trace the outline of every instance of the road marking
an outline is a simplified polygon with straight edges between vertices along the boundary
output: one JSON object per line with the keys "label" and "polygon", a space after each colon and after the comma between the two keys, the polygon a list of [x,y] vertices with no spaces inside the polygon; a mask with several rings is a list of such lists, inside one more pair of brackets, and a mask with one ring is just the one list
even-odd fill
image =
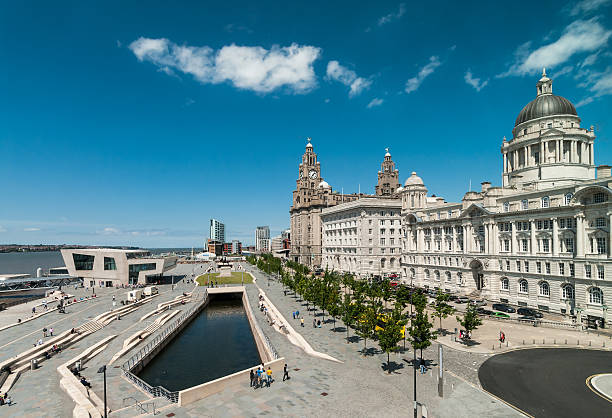
{"label": "road marking", "polygon": [[599,396],[603,399],[611,403],[612,403],[612,400],[611,400],[606,396],[601,393],[594,388],[592,387],[591,382],[592,378],[605,374],[609,374],[607,373],[602,373],[600,374],[596,374],[588,377],[585,381],[586,384],[589,389],[594,393]]}

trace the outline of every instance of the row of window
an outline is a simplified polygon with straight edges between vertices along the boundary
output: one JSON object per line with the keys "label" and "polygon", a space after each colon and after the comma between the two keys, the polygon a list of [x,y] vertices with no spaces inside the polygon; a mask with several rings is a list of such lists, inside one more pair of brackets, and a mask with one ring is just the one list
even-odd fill
{"label": "row of window", "polygon": [[[590,287],[588,290],[588,301],[592,304],[603,304],[603,293],[601,289],[597,287]],[[569,284],[565,284],[561,287],[562,291],[562,299],[571,300],[575,300],[575,290],[573,285]],[[549,283],[545,281],[538,282],[538,295],[544,297],[550,297],[550,287]],[[518,281],[518,294],[529,294],[529,285],[527,280],[523,279]],[[504,277],[500,279],[500,289],[503,291],[509,291],[510,285],[509,279]]]}
{"label": "row of window", "polygon": [[[543,263],[537,260],[535,263],[536,270],[534,271],[539,274],[551,274],[551,263],[547,262]],[[530,272],[531,261],[527,261],[515,260],[515,271],[520,272]],[[499,266],[501,271],[511,271],[511,261],[506,259],[504,264],[500,259]],[[602,280],[605,279],[605,270],[603,265],[596,265],[597,274],[597,278]],[[566,263],[560,262],[558,266],[559,275],[564,276],[566,273]],[[592,278],[592,266],[586,263],[585,268],[585,278]],[[575,265],[569,262],[568,267],[569,276],[575,277]],[[505,263],[505,269],[503,268]],[[544,267],[544,272],[542,268],[542,267]]]}

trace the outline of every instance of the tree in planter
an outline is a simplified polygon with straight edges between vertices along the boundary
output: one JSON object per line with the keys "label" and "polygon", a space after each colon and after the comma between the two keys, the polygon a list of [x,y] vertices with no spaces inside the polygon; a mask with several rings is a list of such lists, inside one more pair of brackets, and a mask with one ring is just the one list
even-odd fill
{"label": "tree in planter", "polygon": [[462,319],[457,315],[457,320],[467,332],[468,338],[470,338],[472,331],[478,328],[482,324],[482,320],[478,315],[476,306],[469,303],[467,309]]}
{"label": "tree in planter", "polygon": [[364,306],[361,310],[359,317],[357,329],[358,329],[358,333],[364,340],[364,347],[363,351],[365,355],[365,353],[367,346],[367,338],[375,338],[375,330],[377,323],[380,310],[380,306],[376,303],[372,303]]}
{"label": "tree in planter", "polygon": [[387,353],[388,358],[387,363],[388,373],[391,373],[390,362],[390,352],[394,350],[401,339],[403,338],[402,333],[402,329],[406,322],[402,317],[401,310],[398,305],[390,314],[386,315],[386,320],[384,328],[378,331],[377,334],[379,344],[382,350]]}
{"label": "tree in planter", "polygon": [[349,343],[349,333],[350,327],[354,325],[357,317],[357,306],[354,302],[350,294],[345,294],[341,309],[342,321],[345,323],[347,331],[347,343]]}
{"label": "tree in planter", "polygon": [[411,338],[411,344],[414,350],[420,349],[420,358],[423,362],[423,350],[431,345],[431,340],[433,339],[433,335],[431,331],[433,324],[429,322],[427,314],[425,312],[425,305],[420,303],[415,306],[416,310],[416,314],[415,318],[411,320],[411,324],[409,331]]}
{"label": "tree in planter", "polygon": [[332,316],[334,326],[333,324],[334,332],[336,329],[335,325],[336,321],[336,317],[342,314],[342,299],[339,292],[339,287],[337,288],[333,288],[331,291],[327,301],[327,310],[330,316]]}
{"label": "tree in planter", "polygon": [[439,319],[440,325],[439,332],[441,335],[442,329],[442,319],[446,318],[451,315],[456,311],[452,306],[447,303],[449,299],[449,295],[445,293],[440,289],[438,289],[435,302],[434,308],[435,314]]}

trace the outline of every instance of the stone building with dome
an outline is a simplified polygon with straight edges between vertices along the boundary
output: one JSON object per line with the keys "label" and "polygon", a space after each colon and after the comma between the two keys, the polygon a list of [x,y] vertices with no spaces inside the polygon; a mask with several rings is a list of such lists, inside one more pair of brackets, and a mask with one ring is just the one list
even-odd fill
{"label": "stone building with dome", "polygon": [[494,187],[488,182],[482,182],[480,191],[468,191],[460,202],[450,203],[439,197],[429,196],[425,182],[414,173],[406,180],[401,191],[402,247],[401,273],[404,281],[419,286],[484,297],[489,300],[505,302],[574,317],[578,322],[589,320],[601,324],[611,319],[607,303],[612,300],[612,228],[612,180],[610,166],[594,164],[594,130],[584,128],[574,106],[567,99],[553,94],[552,81],[544,72],[537,84],[537,96],[523,108],[517,117],[510,140],[503,139],[501,149],[503,166],[501,187]]}
{"label": "stone building with dome", "polygon": [[[298,168],[298,178],[296,182],[296,188],[293,192],[293,203],[290,209],[291,246],[289,256],[291,260],[299,262],[310,267],[325,267],[322,257],[323,251],[323,232],[325,228],[322,221],[322,212],[338,207],[339,213],[348,208],[351,203],[363,198],[374,197],[395,200],[397,204],[395,209],[398,225],[397,230],[399,235],[399,200],[395,192],[399,185],[399,174],[387,148],[379,173],[376,188],[376,196],[362,193],[353,193],[347,194],[333,190],[331,186],[322,178],[321,167],[309,137],[306,148]],[[399,237],[395,264],[399,274]],[[352,228],[345,231],[336,231],[336,234],[352,234]],[[339,246],[336,255],[345,253],[344,247]],[[346,246],[346,252],[354,255],[353,250]]]}

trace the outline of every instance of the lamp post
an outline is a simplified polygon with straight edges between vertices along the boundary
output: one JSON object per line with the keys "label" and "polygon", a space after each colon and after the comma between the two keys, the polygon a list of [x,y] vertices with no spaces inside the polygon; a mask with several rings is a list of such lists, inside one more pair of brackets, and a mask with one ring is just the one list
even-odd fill
{"label": "lamp post", "polygon": [[103,366],[99,368],[98,373],[103,373],[104,385],[104,418],[107,418],[107,399],[106,380],[106,365],[103,365]]}
{"label": "lamp post", "polygon": [[[417,418],[417,385],[416,356],[416,348],[413,342],[413,386],[414,408],[414,418]],[[415,336],[414,342],[418,342],[420,340],[416,337]]]}

